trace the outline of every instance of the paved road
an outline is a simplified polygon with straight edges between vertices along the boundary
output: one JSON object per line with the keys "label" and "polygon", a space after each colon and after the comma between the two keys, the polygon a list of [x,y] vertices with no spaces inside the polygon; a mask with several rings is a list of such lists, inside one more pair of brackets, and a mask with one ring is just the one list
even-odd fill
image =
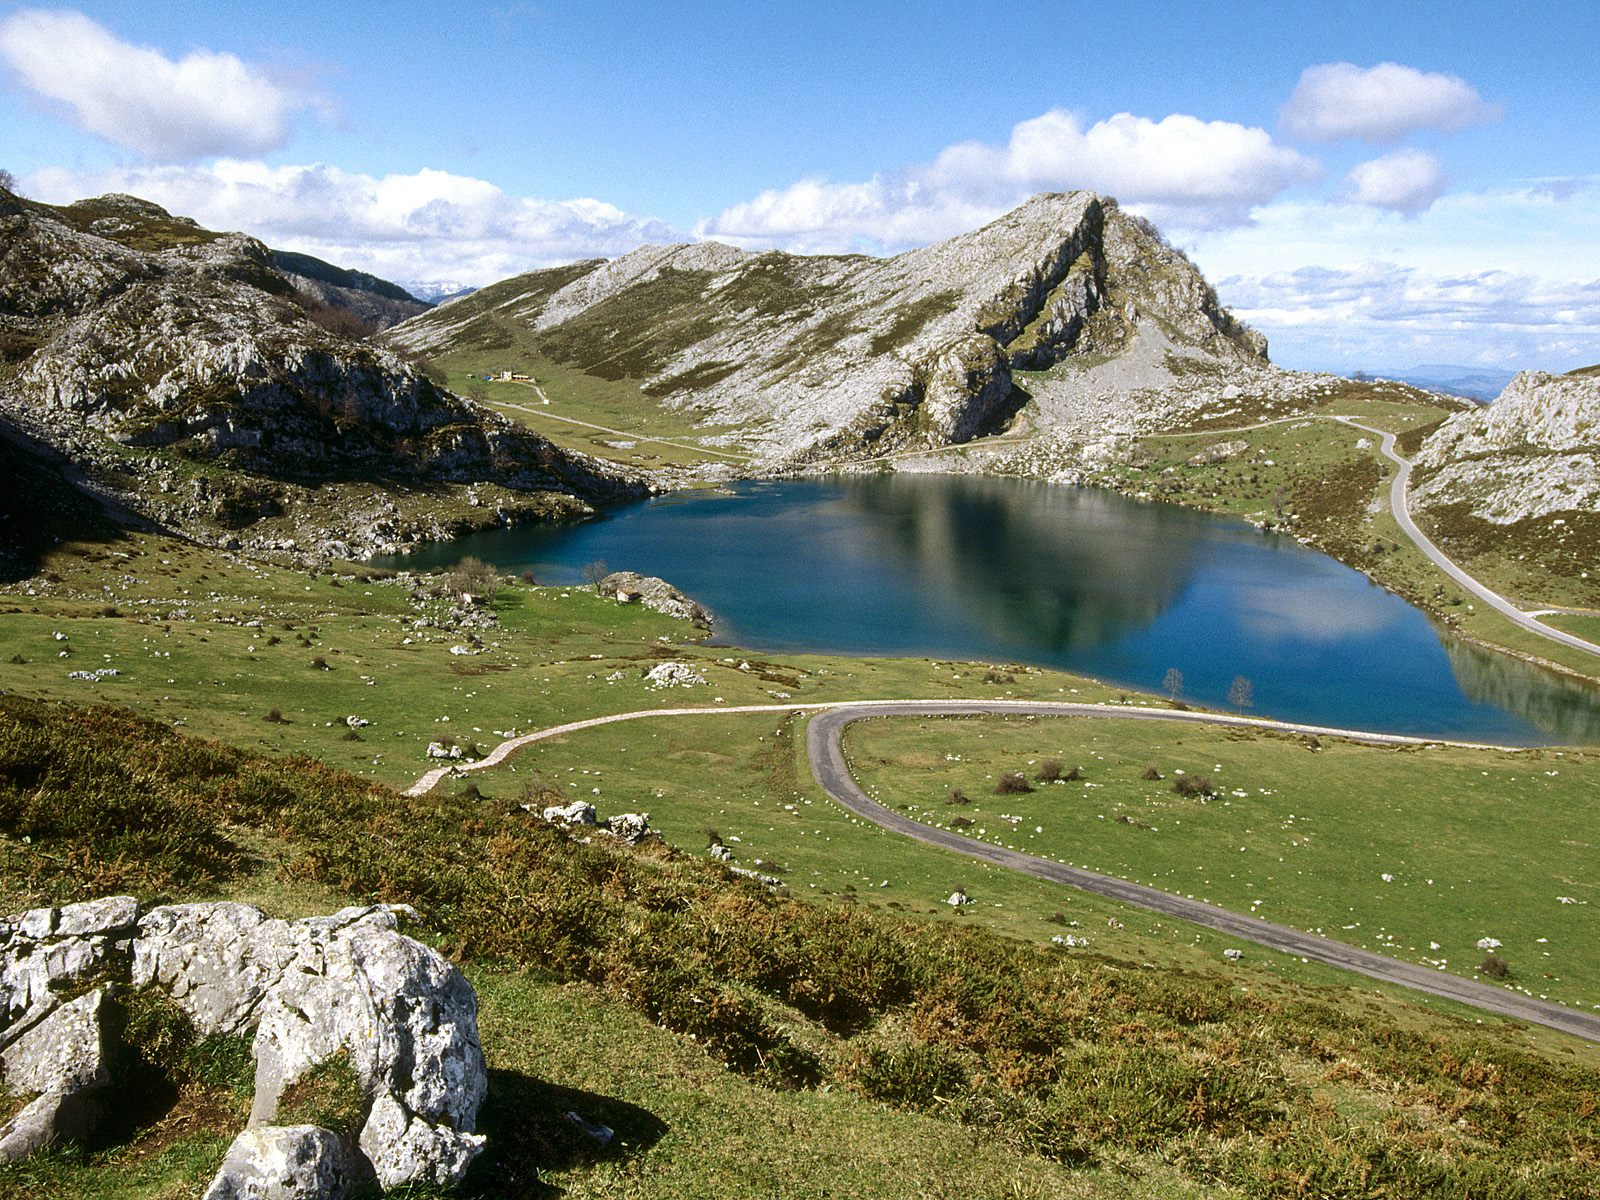
{"label": "paved road", "polygon": [[1350,730],[1222,714],[1082,703],[1011,701],[946,702],[889,700],[834,703],[778,704],[637,710],[574,721],[507,740],[474,764],[435,767],[404,793],[424,795],[446,776],[493,768],[527,745],[601,725],[657,717],[697,717],[815,710],[807,735],[808,760],[819,785],[841,806],[884,828],[948,850],[1210,928],[1267,947],[1600,1042],[1600,1017],[1534,1000],[1500,988],[1440,972],[1149,887],[998,846],[917,822],[870,799],[855,781],[844,757],[841,740],[845,726],[867,717],[1000,715],[1067,716],[1238,726],[1338,737],[1379,745],[1456,745],[1487,749],[1477,744]]}
{"label": "paved road", "polygon": [[[999,705],[977,702],[964,704],[907,702],[893,705],[845,706],[831,709],[811,720],[806,741],[810,764],[820,786],[846,809],[888,830],[995,865],[1084,890],[1291,954],[1533,1023],[1544,1025],[1593,1041],[1600,1041],[1600,1017],[1518,995],[1505,989],[1448,974],[1135,883],[987,843],[957,833],[929,826],[882,806],[868,797],[848,770],[841,743],[843,729],[854,721],[877,716],[947,716],[1004,713],[1010,715],[1107,715],[1102,706],[1045,704]],[[1164,720],[1191,719],[1232,724],[1257,724],[1247,720],[1155,710],[1117,709],[1114,715],[1126,719]],[[1399,741],[1386,736],[1347,732],[1341,736],[1381,743]]]}
{"label": "paved road", "polygon": [[1401,529],[1431,561],[1463,588],[1514,623],[1544,638],[1593,655],[1600,656],[1600,646],[1569,633],[1546,625],[1468,574],[1447,557],[1415,523],[1410,515],[1407,495],[1413,462],[1399,455],[1395,449],[1396,435],[1364,424],[1348,416],[1333,418],[1345,424],[1380,437],[1382,453],[1398,466],[1390,490],[1390,510]]}

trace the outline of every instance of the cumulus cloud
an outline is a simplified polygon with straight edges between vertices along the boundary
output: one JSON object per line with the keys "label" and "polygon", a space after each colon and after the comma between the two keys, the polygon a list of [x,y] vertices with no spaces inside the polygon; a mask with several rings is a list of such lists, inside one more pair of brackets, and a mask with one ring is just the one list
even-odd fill
{"label": "cumulus cloud", "polygon": [[1600,332],[1600,279],[1585,281],[1554,279],[1525,272],[1494,270],[1441,275],[1389,262],[1370,262],[1342,267],[1309,266],[1252,278],[1234,277],[1220,281],[1219,292],[1240,317],[1269,332],[1279,356],[1290,347],[1298,363],[1400,368],[1416,361],[1481,363],[1513,368],[1591,362]]}
{"label": "cumulus cloud", "polygon": [[1427,72],[1388,61],[1367,69],[1345,62],[1307,67],[1280,115],[1280,128],[1291,137],[1322,143],[1356,140],[1392,144],[1417,131],[1455,132],[1499,117],[1500,108],[1485,101],[1471,85],[1455,75]]}
{"label": "cumulus cloud", "polygon": [[157,166],[86,173],[49,169],[33,173],[25,181],[28,195],[58,203],[113,190],[136,194],[213,229],[244,231],[279,249],[303,252],[391,279],[416,282],[448,281],[480,286],[535,267],[621,253],[645,243],[681,240],[682,235],[661,221],[633,215],[594,198],[553,201],[511,196],[487,181],[427,168],[412,174],[375,177],[321,164],[271,167],[257,162],[222,160],[205,166]]}
{"label": "cumulus cloud", "polygon": [[1416,149],[1404,148],[1358,165],[1348,175],[1348,198],[1355,203],[1389,209],[1406,214],[1416,214],[1429,208],[1445,191],[1446,182],[1439,159],[1433,154]]}
{"label": "cumulus cloud", "polygon": [[1004,212],[1035,192],[1086,188],[1106,193],[1160,222],[1190,229],[1246,222],[1251,211],[1294,184],[1317,178],[1318,165],[1258,128],[1176,114],[1157,121],[1123,112],[1088,126],[1074,113],[1052,110],[1015,126],[1006,145],[964,141],[944,149],[935,160],[857,183],[807,179],[731,207],[698,227],[697,233],[744,245],[777,245],[800,250],[899,250],[967,230]]}
{"label": "cumulus cloud", "polygon": [[49,104],[60,107],[80,128],[158,162],[179,162],[220,155],[257,155],[276,149],[288,140],[300,111],[322,107],[321,101],[228,53],[196,50],[175,61],[154,49],[129,44],[80,12],[22,9],[0,21],[0,56],[9,64],[17,82]]}

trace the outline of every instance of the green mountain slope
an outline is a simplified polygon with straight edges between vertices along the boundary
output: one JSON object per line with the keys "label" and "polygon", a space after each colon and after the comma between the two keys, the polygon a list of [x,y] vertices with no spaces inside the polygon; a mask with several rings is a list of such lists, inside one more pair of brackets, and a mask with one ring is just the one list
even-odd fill
{"label": "green mountain slope", "polygon": [[749,253],[716,243],[642,248],[611,262],[592,261],[516,277],[408,321],[387,334],[388,344],[450,364],[468,361],[510,369],[547,361],[604,381],[629,383],[645,400],[739,429],[742,441],[780,460],[962,442],[1005,423],[1030,399],[1047,408],[1053,388],[1015,377],[1073,361],[1138,358],[1142,379],[1206,375],[1213,401],[1231,380],[1267,372],[1265,339],[1231,317],[1198,271],[1146,223],[1091,192],[1041,196],[977,231],[890,258]]}

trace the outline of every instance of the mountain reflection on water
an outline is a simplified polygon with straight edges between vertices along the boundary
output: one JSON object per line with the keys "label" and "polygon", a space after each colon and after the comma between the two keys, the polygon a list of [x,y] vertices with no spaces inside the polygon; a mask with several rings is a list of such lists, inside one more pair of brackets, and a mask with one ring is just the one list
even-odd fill
{"label": "mountain reflection on water", "polygon": [[889,475],[741,484],[719,492],[681,493],[617,510],[583,525],[502,530],[384,561],[416,569],[445,565],[469,554],[554,582],[577,582],[591,561],[664,577],[715,612],[717,640],[763,651],[906,655],[1019,662],[1057,667],[1156,691],[1169,667],[1183,672],[1186,699],[1221,707],[1236,675],[1253,681],[1256,711],[1288,719],[1389,731],[1515,742],[1600,741],[1600,697],[1539,669],[1442,638],[1426,616],[1341,563],[1245,524],[1166,505],[1142,504],[1109,492],[976,476]]}
{"label": "mountain reflection on water", "polygon": [[1600,744],[1600,689],[1586,681],[1538,671],[1543,687],[1527,687],[1528,672],[1538,670],[1506,655],[1452,637],[1443,643],[1462,692],[1475,701],[1496,706],[1519,716],[1538,727],[1554,741],[1567,744]]}

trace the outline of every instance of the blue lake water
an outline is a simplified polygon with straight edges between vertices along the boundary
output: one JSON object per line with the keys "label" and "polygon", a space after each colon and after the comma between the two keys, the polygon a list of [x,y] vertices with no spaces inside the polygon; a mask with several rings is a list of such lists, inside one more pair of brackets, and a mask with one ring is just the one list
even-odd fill
{"label": "blue lake water", "polygon": [[715,612],[717,641],[763,651],[925,656],[1049,665],[1157,693],[1169,668],[1182,672],[1184,699],[1224,708],[1235,677],[1251,680],[1255,712],[1293,720],[1388,731],[1512,742],[1600,742],[1600,691],[1447,637],[1427,616],[1356,572],[1281,535],[1173,506],[1135,502],[1110,492],[973,476],[893,475],[740,484],[724,492],[682,493],[615,510],[589,523],[485,533],[384,562],[414,568],[436,567],[470,554],[545,582],[578,582],[591,561],[665,578]]}

